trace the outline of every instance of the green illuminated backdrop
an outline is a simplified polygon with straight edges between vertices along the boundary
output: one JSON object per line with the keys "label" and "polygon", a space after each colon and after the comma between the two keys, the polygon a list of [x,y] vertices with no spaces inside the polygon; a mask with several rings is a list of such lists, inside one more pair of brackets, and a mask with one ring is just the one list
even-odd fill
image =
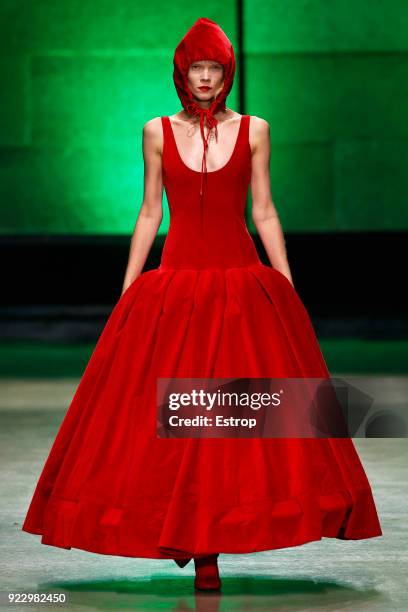
{"label": "green illuminated backdrop", "polygon": [[[271,184],[273,198],[286,231],[407,229],[408,224],[407,131],[407,41],[403,30],[408,16],[408,4],[400,0],[371,3],[347,0],[293,0],[285,2],[253,0],[244,2],[241,16],[236,2],[137,2],[130,0],[67,0],[1,0],[2,87],[0,120],[1,166],[1,229],[3,234],[86,233],[131,233],[143,195],[142,126],[151,117],[174,114],[181,108],[172,80],[172,59],[176,43],[197,18],[205,15],[221,24],[237,50],[237,22],[242,19],[245,109],[238,108],[239,66],[228,106],[267,119],[271,127]],[[164,217],[160,233],[168,231],[168,207],[164,196]]]}

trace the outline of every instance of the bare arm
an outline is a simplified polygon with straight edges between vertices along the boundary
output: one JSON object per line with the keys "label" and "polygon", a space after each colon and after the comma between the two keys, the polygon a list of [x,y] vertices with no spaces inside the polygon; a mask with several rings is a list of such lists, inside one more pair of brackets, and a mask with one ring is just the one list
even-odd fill
{"label": "bare arm", "polygon": [[251,184],[252,206],[252,218],[272,266],[284,275],[293,286],[293,282],[287,257],[285,241],[279,217],[271,196],[270,179],[270,131],[268,122],[261,118],[252,116],[250,126],[250,140],[252,152],[252,169]]}
{"label": "bare arm", "polygon": [[135,225],[131,241],[129,256],[122,289],[122,294],[137,277],[141,274],[158,229],[161,223],[163,214],[162,203],[163,188],[162,181],[162,150],[163,140],[160,116],[147,122],[143,128],[144,185],[144,192],[142,204]]}

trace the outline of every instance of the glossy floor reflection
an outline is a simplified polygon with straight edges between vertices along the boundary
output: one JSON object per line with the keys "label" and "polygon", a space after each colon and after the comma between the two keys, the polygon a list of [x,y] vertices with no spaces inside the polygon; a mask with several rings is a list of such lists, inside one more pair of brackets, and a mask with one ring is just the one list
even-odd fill
{"label": "glossy floor reflection", "polygon": [[[88,611],[108,609],[159,610],[249,610],[266,609],[298,611],[302,610],[395,611],[408,609],[407,579],[408,537],[406,522],[408,453],[406,439],[355,439],[355,443],[371,483],[384,533],[383,537],[353,542],[327,539],[297,547],[244,555],[219,554],[219,567],[223,583],[221,593],[195,593],[193,585],[194,567],[193,562],[180,570],[173,561],[107,556],[74,549],[66,550],[40,544],[40,537],[20,531],[21,526],[36,480],[76,386],[77,380],[27,381],[9,379],[0,381],[1,517],[0,532],[1,540],[0,610],[22,610],[67,609]],[[381,389],[381,403],[400,403],[406,401],[407,378],[348,377],[349,381],[378,399]],[[66,604],[8,604],[8,595],[14,593],[64,593]]]}

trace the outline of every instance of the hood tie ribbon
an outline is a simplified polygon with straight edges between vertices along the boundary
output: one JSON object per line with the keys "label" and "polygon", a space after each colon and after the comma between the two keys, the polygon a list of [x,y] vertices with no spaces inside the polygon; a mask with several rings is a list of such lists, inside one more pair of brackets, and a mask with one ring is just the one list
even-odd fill
{"label": "hood tie ribbon", "polygon": [[[215,118],[210,109],[199,108],[193,105],[189,111],[191,115],[200,115],[200,130],[203,143],[203,152],[201,168],[200,185],[200,210],[201,230],[203,230],[204,214],[204,179],[207,174],[207,168],[206,155],[208,147],[208,141],[213,127],[214,129],[215,136],[218,141],[218,120]],[[206,125],[208,129],[208,133],[205,137],[204,122],[204,118],[206,118]]]}

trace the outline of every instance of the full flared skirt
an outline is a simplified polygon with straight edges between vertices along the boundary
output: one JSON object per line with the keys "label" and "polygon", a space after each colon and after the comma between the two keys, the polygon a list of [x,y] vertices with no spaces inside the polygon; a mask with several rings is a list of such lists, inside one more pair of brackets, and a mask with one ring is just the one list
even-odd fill
{"label": "full flared skirt", "polygon": [[105,325],[56,436],[36,486],[22,529],[41,536],[42,544],[122,556],[178,559],[215,553],[249,553],[299,545],[326,537],[352,540],[376,537],[382,533],[370,485],[351,438],[157,438],[156,385],[157,377],[330,377],[308,313],[297,293],[285,276],[271,267],[258,263],[244,267],[221,269],[171,269],[161,267],[142,273],[121,296]]}

